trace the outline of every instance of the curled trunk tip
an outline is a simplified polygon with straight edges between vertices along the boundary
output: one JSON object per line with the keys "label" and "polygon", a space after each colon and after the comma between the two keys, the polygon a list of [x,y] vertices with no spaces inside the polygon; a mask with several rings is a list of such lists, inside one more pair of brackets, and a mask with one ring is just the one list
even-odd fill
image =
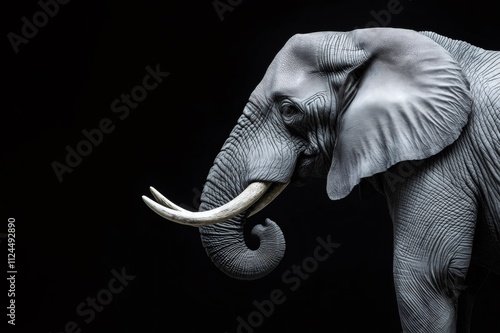
{"label": "curled trunk tip", "polygon": [[244,280],[252,280],[260,278],[268,274],[277,267],[284,255],[286,246],[284,237],[282,232],[278,225],[270,219],[266,219],[264,223],[255,225],[250,233],[258,238],[260,242],[258,249],[252,250],[246,244],[244,238],[242,221],[229,221],[213,225],[200,227],[200,233],[203,245],[206,250],[208,255],[219,269],[227,275],[233,278]]}

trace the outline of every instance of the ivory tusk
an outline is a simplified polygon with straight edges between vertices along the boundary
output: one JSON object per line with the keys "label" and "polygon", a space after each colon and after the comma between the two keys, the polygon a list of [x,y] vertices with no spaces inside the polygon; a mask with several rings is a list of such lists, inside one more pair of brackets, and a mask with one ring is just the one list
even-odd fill
{"label": "ivory tusk", "polygon": [[249,215],[249,218],[263,209],[273,201],[289,184],[291,182],[286,182],[288,183],[280,184],[274,184],[259,201],[258,201],[254,207],[251,207],[251,211]]}
{"label": "ivory tusk", "polygon": [[[197,212],[181,211],[172,209],[171,205],[177,206],[166,199],[170,208],[162,205],[145,196],[142,197],[145,203],[155,212],[159,215],[165,218],[178,223],[197,227],[205,225],[213,224],[227,220],[245,211],[257,202],[264,194],[271,187],[272,183],[266,182],[254,182],[247,186],[247,188],[235,198],[229,202],[221,206],[208,211]],[[163,196],[158,192],[161,201]]]}
{"label": "ivory tusk", "polygon": [[190,211],[185,209],[175,204],[162,195],[159,191],[152,187],[150,187],[150,190],[156,201],[166,207],[169,208],[179,211],[184,212],[192,212]]}

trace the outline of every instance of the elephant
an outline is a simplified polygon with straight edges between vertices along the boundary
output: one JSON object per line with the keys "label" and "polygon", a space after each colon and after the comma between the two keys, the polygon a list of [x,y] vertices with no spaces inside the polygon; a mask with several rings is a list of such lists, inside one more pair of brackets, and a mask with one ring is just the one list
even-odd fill
{"label": "elephant", "polygon": [[469,332],[471,295],[464,311],[458,300],[465,287],[468,270],[472,259],[487,272],[500,273],[500,52],[487,50],[431,32],[396,28],[368,28],[341,32],[323,31],[292,35],[276,55],[259,83],[251,94],[237,123],[217,155],[204,184],[199,211],[193,212],[180,208],[151,187],[155,201],[145,196],[143,200],[154,212],[169,220],[199,228],[202,244],[215,265],[230,277],[249,280],[263,277],[276,267],[284,255],[285,241],[278,224],[268,219],[252,228],[252,234],[260,240],[258,249],[250,249],[245,242],[243,228],[246,219],[264,208],[290,184],[301,185],[314,178],[326,178],[326,191],[331,200],[344,199],[357,185],[385,195],[393,227],[393,276],[401,324],[404,332]]}

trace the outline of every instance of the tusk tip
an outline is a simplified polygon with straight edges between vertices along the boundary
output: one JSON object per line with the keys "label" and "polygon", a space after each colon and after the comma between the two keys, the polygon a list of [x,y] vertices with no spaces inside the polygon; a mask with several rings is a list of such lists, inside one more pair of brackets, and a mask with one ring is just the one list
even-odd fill
{"label": "tusk tip", "polygon": [[161,203],[161,199],[162,197],[161,193],[154,188],[155,187],[150,186],[150,191],[154,198],[157,202]]}

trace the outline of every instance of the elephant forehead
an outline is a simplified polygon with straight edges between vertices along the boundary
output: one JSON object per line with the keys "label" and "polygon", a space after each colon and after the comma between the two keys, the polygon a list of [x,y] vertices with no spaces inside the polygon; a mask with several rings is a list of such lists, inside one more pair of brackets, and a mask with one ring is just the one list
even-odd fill
{"label": "elephant forehead", "polygon": [[300,99],[304,99],[320,91],[328,90],[326,78],[322,78],[319,72],[318,57],[318,51],[320,46],[327,35],[332,33],[320,32],[305,34],[297,34],[291,37],[275,57],[268,68],[263,78],[252,94],[255,101],[259,100],[264,102],[275,101],[277,97],[281,97],[285,96]]}
{"label": "elephant forehead", "polygon": [[307,65],[293,64],[287,61],[284,61],[274,66],[270,67],[264,78],[254,92],[258,95],[266,95],[270,100],[277,96],[284,96],[293,97],[299,99],[304,99],[318,92],[327,90],[327,80],[318,73],[313,72]]}

